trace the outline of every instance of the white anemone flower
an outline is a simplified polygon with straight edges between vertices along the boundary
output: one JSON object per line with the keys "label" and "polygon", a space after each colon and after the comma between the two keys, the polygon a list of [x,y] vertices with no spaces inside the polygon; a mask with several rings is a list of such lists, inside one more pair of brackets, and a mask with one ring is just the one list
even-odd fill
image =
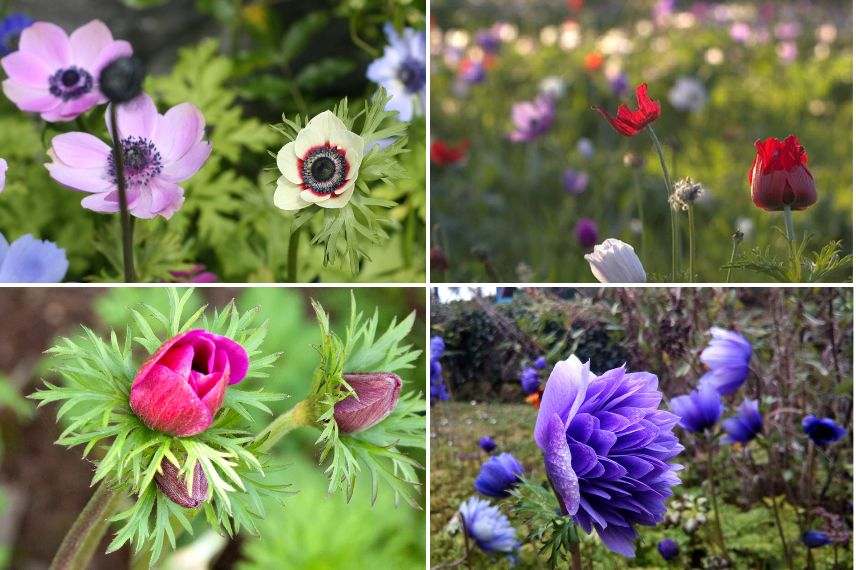
{"label": "white anemone flower", "polygon": [[592,272],[598,281],[602,283],[646,283],[646,273],[633,247],[618,239],[610,238],[595,247],[592,253],[585,255],[585,259],[589,262]]}
{"label": "white anemone flower", "polygon": [[353,194],[358,173],[365,151],[365,140],[360,136],[348,130],[344,123],[335,114],[328,110],[314,117],[297,135],[296,139],[282,147],[277,156],[277,166],[283,175],[278,179],[274,199],[274,205],[283,210],[298,210],[314,204],[326,208],[342,208],[347,204]]}

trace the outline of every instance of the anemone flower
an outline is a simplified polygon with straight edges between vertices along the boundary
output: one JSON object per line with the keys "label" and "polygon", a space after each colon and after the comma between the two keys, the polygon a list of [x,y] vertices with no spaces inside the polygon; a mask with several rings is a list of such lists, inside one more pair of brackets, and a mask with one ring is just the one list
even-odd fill
{"label": "anemone flower", "polygon": [[534,361],[533,366],[535,369],[540,370],[546,368],[547,364],[547,360],[545,356],[540,356]]}
{"label": "anemone flower", "polygon": [[670,412],[659,409],[662,397],[656,376],[647,372],[628,373],[623,366],[598,376],[590,372],[589,365],[572,356],[554,367],[546,386],[534,430],[534,439],[543,453],[546,472],[564,512],[588,533],[594,528],[608,550],[630,557],[635,555],[636,525],[655,525],[662,521],[666,512],[666,501],[672,494],[672,487],[681,483],[676,473],[682,466],[668,462],[684,449],[672,431],[679,418]]}
{"label": "anemone flower", "polygon": [[39,240],[28,234],[21,237],[10,244],[0,233],[0,283],[56,283],[61,282],[65,275],[69,265],[66,255],[65,250],[58,247],[53,242]]}
{"label": "anemone flower", "polygon": [[647,84],[643,83],[636,87],[637,110],[632,111],[623,103],[618,108],[617,115],[613,117],[602,107],[595,107],[595,110],[605,118],[619,134],[630,137],[635,136],[650,123],[659,118],[661,110],[659,102],[650,98],[647,93]]}
{"label": "anemone flower", "polygon": [[804,431],[812,440],[817,445],[824,447],[839,440],[845,436],[847,432],[844,428],[837,424],[833,418],[819,418],[814,415],[807,415],[802,421],[802,426]]}
{"label": "anemone flower", "polygon": [[720,418],[722,411],[722,405],[719,393],[710,384],[701,384],[698,389],[689,394],[676,397],[670,400],[669,405],[670,409],[680,417],[680,426],[689,431],[699,433],[714,426]]}
{"label": "anemone flower", "polygon": [[25,14],[13,13],[0,20],[0,57],[5,56],[16,50],[22,32],[35,22]]}
{"label": "anemone flower", "polygon": [[790,135],[783,140],[773,137],[755,141],[756,155],[748,174],[751,195],[754,205],[768,211],[803,210],[817,202],[817,193],[814,179],[808,168],[808,155],[796,136]]}
{"label": "anemone flower", "polygon": [[592,252],[583,256],[589,262],[592,273],[600,283],[645,283],[647,277],[644,267],[632,246],[618,239],[609,238],[595,247]]}
{"label": "anemone flower", "polygon": [[679,546],[677,542],[669,538],[667,538],[660,541],[657,546],[657,549],[663,559],[669,561],[675,558],[679,555]]}
{"label": "anemone flower", "polygon": [[803,533],[801,538],[804,545],[808,548],[816,548],[828,545],[831,541],[829,535],[822,531],[810,530]]}
{"label": "anemone flower", "polygon": [[512,108],[512,120],[515,130],[508,136],[512,142],[529,142],[547,133],[554,123],[555,117],[555,103],[550,97],[540,96],[533,101],[526,101],[514,104]]}
{"label": "anemone flower", "polygon": [[578,243],[583,250],[587,251],[591,251],[598,241],[598,230],[597,223],[593,220],[589,218],[580,218],[577,222],[574,228],[574,234]]}
{"label": "anemone flower", "polygon": [[540,386],[540,380],[537,369],[533,367],[527,367],[521,372],[520,379],[521,386],[525,394],[531,394],[537,391]]}
{"label": "anemone flower", "polygon": [[511,453],[502,453],[488,459],[483,463],[474,483],[475,489],[480,493],[487,496],[498,498],[508,497],[514,487],[518,485],[524,473],[524,467]]}
{"label": "anemone flower", "polygon": [[368,79],[382,86],[391,97],[386,110],[398,111],[400,121],[410,121],[414,114],[423,115],[425,107],[426,63],[425,55],[426,37],[424,32],[406,28],[399,34],[391,24],[387,23],[383,28],[389,43],[384,49],[383,56],[370,64],[367,71]]}
{"label": "anemone flower", "polygon": [[487,453],[491,453],[496,449],[497,445],[494,440],[491,436],[484,436],[479,439],[478,445],[481,449]]}
{"label": "anemone flower", "polygon": [[761,432],[763,425],[763,420],[759,410],[759,405],[758,400],[745,399],[738,409],[737,414],[724,420],[722,424],[726,434],[720,440],[726,444],[732,444],[739,443],[745,445],[754,438]]}
{"label": "anemone flower", "polygon": [[472,539],[481,550],[488,553],[502,553],[509,554],[514,552],[520,547],[520,543],[517,539],[516,532],[505,515],[501,513],[497,507],[491,505],[488,501],[475,497],[471,497],[461,504],[458,511],[462,519],[464,529],[468,537]]}
{"label": "anemone flower", "polygon": [[21,31],[18,50],[4,57],[0,62],[8,77],[2,84],[3,92],[22,111],[39,113],[43,120],[50,122],[70,121],[98,105],[105,103],[107,99],[99,88],[98,79],[102,70],[115,59],[132,55],[132,48],[128,42],[114,40],[112,34],[105,24],[98,20],[93,20],[69,35],[57,25],[46,22],[38,22]]}
{"label": "anemone flower", "polygon": [[[128,208],[131,215],[145,220],[160,216],[168,220],[184,203],[184,189],[177,185],[193,176],[207,160],[211,152],[211,145],[203,139],[205,132],[205,121],[200,111],[188,102],[178,105],[161,115],[148,95],[143,94],[130,102],[116,107],[120,142],[123,156]],[[46,165],[51,177],[61,184],[90,194],[80,202],[84,208],[103,213],[119,212],[119,203],[116,168],[111,147],[89,133],[71,132],[54,137],[48,154],[52,161]],[[112,132],[109,109],[106,118],[108,132]]]}
{"label": "anemone flower", "polygon": [[752,354],[752,346],[746,338],[737,332],[727,330],[714,326],[710,331],[712,339],[706,348],[702,351],[700,359],[710,370],[699,379],[701,383],[710,384],[723,396],[732,394],[738,390],[746,380],[750,370],[750,362]]}

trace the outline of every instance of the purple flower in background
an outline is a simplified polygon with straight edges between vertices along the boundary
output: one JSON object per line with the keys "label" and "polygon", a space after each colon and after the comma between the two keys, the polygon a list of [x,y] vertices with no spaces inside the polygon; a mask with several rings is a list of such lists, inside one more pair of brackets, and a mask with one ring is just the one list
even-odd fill
{"label": "purple flower in background", "polygon": [[458,70],[458,78],[467,85],[473,85],[483,83],[486,78],[486,71],[482,62],[467,58],[460,63]]}
{"label": "purple flower in background", "polygon": [[680,426],[692,432],[701,432],[715,425],[719,419],[722,412],[722,405],[720,395],[712,385],[702,383],[697,390],[693,391],[688,395],[679,396],[669,401],[669,408],[680,417]]}
{"label": "purple flower in background", "polygon": [[791,63],[796,60],[799,54],[799,51],[796,43],[788,41],[778,44],[776,51],[779,58],[783,63]]}
{"label": "purple flower in background", "polygon": [[573,195],[581,195],[587,188],[589,181],[589,175],[585,172],[567,168],[563,174],[563,184],[566,191]]}
{"label": "purple flower in background", "polygon": [[191,266],[189,269],[181,271],[173,271],[169,273],[177,283],[214,283],[219,281],[218,277],[215,273],[208,271],[204,264],[199,263]]}
{"label": "purple flower in background", "polygon": [[635,554],[636,524],[653,526],[662,521],[666,511],[665,502],[680,481],[676,473],[682,466],[668,462],[684,449],[672,431],[679,418],[670,412],[658,409],[662,398],[656,376],[647,372],[628,373],[623,366],[598,376],[590,372],[589,366],[573,355],[566,360],[558,362],[551,373],[542,398],[534,432],[535,441],[543,453],[547,475],[564,511],[589,534],[594,527],[607,549],[629,557]]}
{"label": "purple flower in background", "polygon": [[664,560],[669,561],[677,557],[679,553],[679,546],[675,540],[667,538],[660,541],[657,546],[658,551]]}
{"label": "purple flower in background", "polygon": [[815,444],[824,447],[839,440],[845,436],[847,432],[844,428],[837,424],[833,418],[819,418],[813,415],[807,415],[802,421],[802,426],[804,431],[812,440]]}
{"label": "purple flower in background", "polygon": [[623,72],[620,72],[609,78],[610,88],[614,96],[619,97],[623,96],[626,93],[629,86],[629,80],[627,75]]}
{"label": "purple flower in background", "polygon": [[438,401],[445,401],[449,400],[449,395],[445,380],[442,373],[442,366],[439,359],[443,356],[445,345],[441,336],[435,336],[431,338],[430,349],[430,399],[432,403]]}
{"label": "purple flower in background", "polygon": [[391,98],[387,106],[387,111],[398,111],[400,121],[410,121],[414,114],[423,115],[425,107],[426,66],[425,54],[426,37],[424,32],[405,27],[400,35],[392,24],[388,23],[383,27],[389,43],[384,49],[383,56],[371,63],[367,70],[367,78],[385,89]]}
{"label": "purple flower in background", "polygon": [[782,22],[776,25],[774,29],[774,36],[781,41],[794,41],[801,35],[802,27],[800,23],[796,21],[789,21],[787,22]]}
{"label": "purple flower in background", "polygon": [[740,443],[745,445],[757,436],[761,432],[763,425],[763,420],[759,410],[759,404],[757,400],[745,399],[738,409],[737,414],[724,420],[722,425],[726,433],[721,439],[721,443],[730,444]]}
{"label": "purple flower in background", "polygon": [[578,140],[576,146],[576,150],[579,155],[588,160],[592,158],[595,153],[595,148],[593,142],[589,139],[584,137]]}
{"label": "purple flower in background", "polygon": [[26,15],[18,13],[13,13],[0,20],[0,57],[8,55],[17,49],[20,36],[23,31],[35,22]]}
{"label": "purple flower in background", "polygon": [[537,391],[540,386],[540,380],[537,369],[531,367],[527,367],[521,372],[520,379],[520,384],[525,394],[531,394]]}
{"label": "purple flower in background", "polygon": [[480,438],[478,443],[480,448],[487,453],[490,453],[495,450],[497,446],[495,442],[491,436],[484,436]]}
{"label": "purple flower in background", "polygon": [[501,39],[495,29],[491,28],[477,31],[475,35],[475,42],[485,53],[494,54],[498,53],[502,43]]}
{"label": "purple flower in background", "polygon": [[547,364],[547,360],[545,356],[541,356],[537,358],[533,364],[533,367],[538,370],[541,370],[545,368]]}
{"label": "purple flower in background", "polygon": [[710,331],[713,338],[706,348],[701,353],[701,361],[711,370],[700,378],[700,384],[710,384],[722,395],[730,395],[737,391],[742,385],[746,379],[750,370],[749,365],[752,354],[752,346],[741,334],[714,326]]}
{"label": "purple flower in background", "polygon": [[735,22],[730,29],[730,36],[736,43],[744,44],[752,37],[752,29],[746,22]]}
{"label": "purple flower in background", "polygon": [[476,544],[480,549],[488,553],[511,553],[517,550],[520,544],[516,536],[516,532],[505,515],[501,513],[497,507],[492,505],[487,501],[477,497],[471,497],[461,504],[458,511],[462,518],[465,532]]}
{"label": "purple flower in background", "polygon": [[675,0],[659,0],[654,6],[652,10],[652,19],[659,25],[664,25],[667,23],[668,19],[675,10]]}
{"label": "purple flower in background", "polygon": [[475,489],[480,493],[487,496],[498,498],[508,497],[512,489],[518,485],[524,473],[524,469],[521,463],[512,455],[508,453],[503,453],[490,458],[483,463],[474,483]]}
{"label": "purple flower in background", "polygon": [[598,230],[596,222],[594,220],[587,218],[580,218],[575,226],[574,231],[575,236],[579,244],[584,250],[589,251],[598,243]]}
{"label": "purple flower in background", "polygon": [[816,548],[824,546],[830,543],[831,541],[828,534],[824,532],[815,530],[811,530],[804,532],[801,538],[804,545],[809,548]]}
{"label": "purple flower in background", "polygon": [[66,255],[65,250],[58,247],[52,242],[39,240],[28,234],[21,237],[10,244],[0,233],[0,283],[57,283],[62,281],[68,269],[69,264]]}
{"label": "purple flower in background", "polygon": [[512,110],[512,120],[515,130],[508,136],[513,142],[528,142],[545,134],[552,127],[555,117],[555,107],[552,99],[545,96],[540,96],[533,101],[526,101],[514,104]]}

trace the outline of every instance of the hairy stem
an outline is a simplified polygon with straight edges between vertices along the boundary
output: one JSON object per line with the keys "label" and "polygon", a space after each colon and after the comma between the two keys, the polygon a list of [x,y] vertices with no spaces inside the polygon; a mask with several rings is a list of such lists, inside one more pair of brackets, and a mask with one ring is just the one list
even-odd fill
{"label": "hairy stem", "polygon": [[290,236],[287,257],[287,271],[286,282],[293,283],[297,283],[297,261],[300,237],[302,228],[297,229],[292,231]]}
{"label": "hairy stem", "polygon": [[664,179],[666,194],[666,204],[670,213],[671,229],[671,251],[672,255],[671,264],[671,278],[672,282],[677,282],[678,238],[678,227],[677,214],[668,202],[672,191],[672,184],[665,158],[663,148],[654,130],[649,123],[647,128],[655,148],[660,164]]}
{"label": "hairy stem", "polygon": [[793,221],[792,211],[790,206],[785,206],[783,212],[785,228],[785,232],[788,244],[788,250],[789,264],[791,267],[791,277],[795,283],[801,281],[801,262],[797,255],[796,236]]}
{"label": "hairy stem", "polygon": [[778,533],[782,544],[783,552],[788,570],[793,570],[793,563],[788,545],[785,536],[777,501],[775,495],[772,498],[772,509]]}
{"label": "hairy stem", "polygon": [[112,145],[117,182],[120,214],[121,232],[123,252],[124,279],[128,284],[136,281],[133,256],[133,227],[128,207],[126,184],[124,169],[124,160],[119,133],[116,107],[116,103],[110,103]]}
{"label": "hairy stem", "polygon": [[268,451],[281,439],[291,431],[299,427],[315,425],[317,417],[314,402],[307,400],[303,400],[286,412],[276,418],[256,436],[255,443],[259,444],[258,449],[262,451]]}
{"label": "hairy stem", "polygon": [[733,265],[736,255],[738,248],[739,242],[736,238],[731,241],[733,242],[731,254],[726,276],[726,282],[730,282],[732,269],[731,265]]}
{"label": "hairy stem", "polygon": [[111,488],[103,481],[98,487],[67,533],[54,557],[50,566],[50,570],[83,570],[89,567],[90,561],[97,547],[109,526],[109,520],[124,496]]}

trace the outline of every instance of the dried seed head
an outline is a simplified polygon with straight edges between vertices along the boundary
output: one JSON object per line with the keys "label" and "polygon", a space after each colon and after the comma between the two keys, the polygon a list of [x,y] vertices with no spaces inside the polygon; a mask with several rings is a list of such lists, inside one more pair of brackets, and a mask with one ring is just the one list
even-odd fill
{"label": "dried seed head", "polygon": [[703,186],[689,178],[685,178],[674,183],[674,191],[669,198],[670,205],[675,210],[688,210],[691,205],[700,198],[704,191]]}

